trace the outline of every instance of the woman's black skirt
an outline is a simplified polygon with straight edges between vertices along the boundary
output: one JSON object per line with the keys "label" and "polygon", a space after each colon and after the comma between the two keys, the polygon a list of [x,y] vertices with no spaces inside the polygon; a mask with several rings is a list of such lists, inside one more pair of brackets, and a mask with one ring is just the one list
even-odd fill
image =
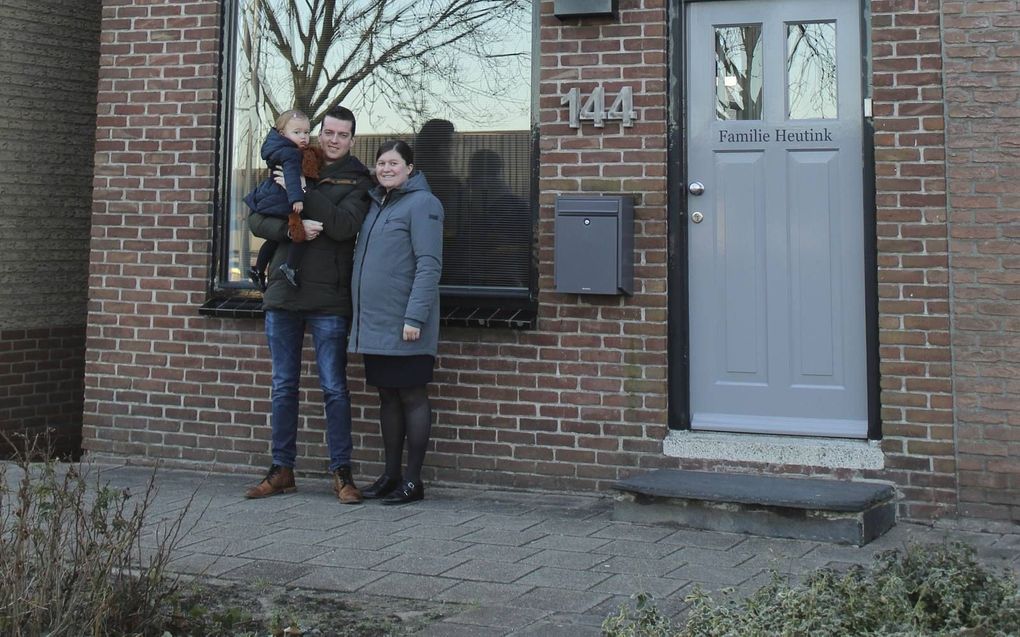
{"label": "woman's black skirt", "polygon": [[367,354],[363,355],[366,382],[370,385],[377,387],[392,388],[400,388],[424,385],[432,381],[435,357],[427,354],[406,356],[374,355]]}

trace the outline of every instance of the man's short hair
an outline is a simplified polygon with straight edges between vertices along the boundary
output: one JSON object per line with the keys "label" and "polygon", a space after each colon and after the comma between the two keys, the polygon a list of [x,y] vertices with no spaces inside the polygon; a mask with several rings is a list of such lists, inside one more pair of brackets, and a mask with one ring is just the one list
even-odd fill
{"label": "man's short hair", "polygon": [[351,123],[351,136],[354,137],[356,130],[356,121],[354,113],[349,109],[341,105],[338,105],[327,111],[323,118],[322,123],[324,127],[325,117],[331,117],[343,121],[347,121]]}

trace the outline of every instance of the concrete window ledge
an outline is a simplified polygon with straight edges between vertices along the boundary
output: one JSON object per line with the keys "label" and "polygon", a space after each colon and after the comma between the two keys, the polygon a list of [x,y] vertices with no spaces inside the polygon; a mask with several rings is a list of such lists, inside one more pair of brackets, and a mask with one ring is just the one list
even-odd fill
{"label": "concrete window ledge", "polygon": [[665,456],[686,459],[732,461],[819,467],[835,469],[876,470],[884,468],[884,456],[878,441],[874,441],[767,435],[699,432],[670,430],[663,443],[663,452]]}

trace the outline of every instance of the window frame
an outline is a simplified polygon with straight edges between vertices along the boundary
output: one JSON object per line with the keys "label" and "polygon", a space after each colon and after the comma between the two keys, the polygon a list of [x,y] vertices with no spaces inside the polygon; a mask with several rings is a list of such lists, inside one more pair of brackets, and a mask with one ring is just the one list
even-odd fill
{"label": "window frame", "polygon": [[[212,240],[206,300],[198,310],[201,315],[230,318],[258,318],[262,316],[262,293],[245,280],[229,282],[230,237],[229,198],[233,159],[234,113],[235,104],[234,77],[237,50],[240,0],[222,0],[218,74],[219,97],[214,168],[214,189],[212,205]],[[527,288],[440,285],[442,325],[528,329],[535,328],[538,298],[538,248],[540,149],[539,145],[540,3],[532,1],[530,97],[530,146],[529,197],[531,236],[530,259]]]}

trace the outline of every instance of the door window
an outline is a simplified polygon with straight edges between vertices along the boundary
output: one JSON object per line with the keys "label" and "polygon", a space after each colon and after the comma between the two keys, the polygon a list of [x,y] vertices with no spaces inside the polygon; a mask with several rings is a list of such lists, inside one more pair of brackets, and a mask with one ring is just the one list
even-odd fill
{"label": "door window", "polygon": [[836,27],[835,22],[817,22],[813,23],[787,23],[787,117],[792,120],[813,119],[837,119]]}
{"label": "door window", "polygon": [[716,27],[715,32],[716,64],[716,119],[721,120],[760,120],[762,116],[763,92],[763,66],[761,40],[762,29],[760,24],[749,25]]}

